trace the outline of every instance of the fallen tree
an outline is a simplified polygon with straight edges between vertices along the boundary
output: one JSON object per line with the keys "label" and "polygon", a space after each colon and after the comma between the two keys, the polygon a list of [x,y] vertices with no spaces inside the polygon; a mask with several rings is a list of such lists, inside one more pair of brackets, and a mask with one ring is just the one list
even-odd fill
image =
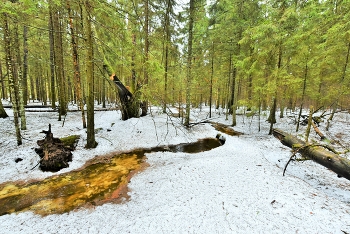
{"label": "fallen tree", "polygon": [[295,150],[303,156],[316,162],[322,165],[336,173],[339,177],[343,177],[350,180],[350,160],[339,156],[339,155],[326,149],[326,147],[319,144],[308,144],[294,136],[291,135],[279,129],[273,129],[273,136],[280,140],[282,144],[287,146]]}

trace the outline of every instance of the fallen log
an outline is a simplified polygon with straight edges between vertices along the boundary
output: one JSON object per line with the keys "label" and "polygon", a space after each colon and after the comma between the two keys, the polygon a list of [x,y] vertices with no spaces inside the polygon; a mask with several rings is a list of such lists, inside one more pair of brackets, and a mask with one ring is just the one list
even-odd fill
{"label": "fallen log", "polygon": [[336,173],[339,177],[343,177],[350,180],[350,160],[342,157],[332,152],[327,150],[323,147],[319,145],[314,145],[310,144],[310,145],[294,136],[291,135],[279,129],[273,129],[273,136],[280,140],[282,144],[289,147],[293,149],[297,149],[299,153],[305,157],[314,161],[331,170]]}

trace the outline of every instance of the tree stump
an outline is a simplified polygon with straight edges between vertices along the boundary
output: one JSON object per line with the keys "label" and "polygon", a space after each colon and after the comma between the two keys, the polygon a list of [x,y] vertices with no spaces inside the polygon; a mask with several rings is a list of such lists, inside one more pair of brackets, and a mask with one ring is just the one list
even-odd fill
{"label": "tree stump", "polygon": [[49,131],[41,131],[47,135],[43,140],[38,140],[37,143],[41,148],[35,148],[35,152],[39,155],[40,159],[40,169],[43,171],[50,171],[55,172],[60,170],[69,166],[68,162],[72,161],[72,156],[71,149],[65,146],[59,138],[54,138],[51,129],[51,124],[49,124]]}

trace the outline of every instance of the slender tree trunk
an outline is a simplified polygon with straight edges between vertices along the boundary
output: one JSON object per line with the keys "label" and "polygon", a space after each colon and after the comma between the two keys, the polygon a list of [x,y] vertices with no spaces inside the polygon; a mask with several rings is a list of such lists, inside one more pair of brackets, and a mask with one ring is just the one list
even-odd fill
{"label": "slender tree trunk", "polygon": [[302,93],[302,97],[301,101],[300,108],[298,116],[297,123],[296,132],[298,132],[299,131],[300,121],[301,116],[304,103],[305,96],[306,92],[307,79],[308,73],[308,58],[306,61],[304,73],[303,88]]}
{"label": "slender tree trunk", "polygon": [[9,85],[11,93],[11,98],[13,109],[14,121],[16,133],[17,145],[21,145],[22,143],[19,121],[18,104],[18,93],[16,89],[18,82],[13,74],[14,74],[13,68],[14,70],[13,64],[15,63],[14,58],[11,51],[11,37],[10,30],[8,22],[8,17],[7,13],[3,13],[4,23],[3,31],[4,37],[4,42],[6,61],[6,65],[8,73],[8,75]]}
{"label": "slender tree trunk", "polygon": [[278,69],[277,73],[277,77],[275,79],[276,87],[275,94],[273,98],[273,103],[272,107],[270,111],[270,114],[268,118],[268,122],[270,123],[270,129],[268,134],[271,135],[273,131],[273,126],[276,122],[276,116],[277,102],[278,88],[279,80],[279,76],[280,70],[282,66],[282,45],[279,46],[278,60],[277,69]]}
{"label": "slender tree trunk", "polygon": [[93,57],[93,38],[92,31],[91,18],[92,8],[90,0],[85,0],[83,10],[84,8],[83,18],[84,16],[84,29],[86,41],[86,48],[87,70],[86,74],[87,78],[87,95],[88,93],[87,100],[87,141],[86,148],[94,148],[97,146],[97,142],[95,141],[94,118],[94,71],[93,66],[94,68]]}
{"label": "slender tree trunk", "polygon": [[137,88],[136,87],[137,83],[136,78],[135,57],[136,59],[136,36],[135,32],[133,32],[132,37],[132,46],[133,44],[131,59],[131,85],[130,89],[131,93],[135,93]]}
{"label": "slender tree trunk", "polygon": [[[149,60],[149,0],[144,0],[145,8],[145,13],[144,11],[145,16],[144,29],[145,36],[144,53],[144,80],[143,84],[144,84],[147,86],[149,80],[149,76],[148,72],[149,72],[148,66]],[[141,116],[145,116],[147,115],[148,107],[148,102],[147,100],[143,100],[142,105],[142,109]]]}
{"label": "slender tree trunk", "polygon": [[209,118],[213,117],[211,116],[212,108],[212,103],[213,89],[213,85],[214,69],[214,44],[212,41],[212,47],[211,64],[211,70],[210,83],[209,100]]}
{"label": "slender tree trunk", "polygon": [[2,68],[2,64],[0,59],[0,73],[1,89],[2,97],[3,99],[7,99],[7,94],[5,85],[3,73]]}
{"label": "slender tree trunk", "polygon": [[228,115],[231,114],[232,114],[232,107],[233,103],[232,100],[232,96],[231,92],[232,92],[231,86],[232,76],[232,52],[230,52],[229,59],[228,79],[227,86],[227,94],[226,101],[227,99],[226,108],[226,120],[228,120]]}
{"label": "slender tree trunk", "polygon": [[5,90],[2,71],[1,60],[0,62],[0,78],[2,89],[0,100],[0,118],[7,118],[8,116],[4,108],[2,103],[2,99],[5,98]]}
{"label": "slender tree trunk", "polygon": [[237,125],[236,114],[237,105],[238,87],[237,69],[236,67],[233,67],[232,82],[232,126],[236,126]]}
{"label": "slender tree trunk", "polygon": [[59,87],[59,116],[58,121],[61,121],[62,117],[62,116],[66,115],[67,111],[66,93],[66,83],[64,75],[63,51],[62,39],[62,35],[60,23],[60,14],[62,14],[59,9],[55,9],[53,16],[54,39],[54,41],[55,69],[56,71]]}
{"label": "slender tree trunk", "polygon": [[[54,47],[55,49],[54,42],[54,38],[53,19],[52,0],[49,0],[49,24],[48,26],[49,30],[49,34],[50,54],[50,91],[51,105],[54,110],[56,107],[56,90],[55,85],[56,87],[55,74],[55,56]],[[32,97],[34,93],[32,91]]]}
{"label": "slender tree trunk", "polygon": [[102,108],[106,108],[106,83],[104,78],[102,81],[102,85],[101,89],[102,88],[101,92],[102,102]]}
{"label": "slender tree trunk", "polygon": [[22,87],[23,82],[22,63],[20,52],[20,46],[18,32],[18,25],[17,18],[14,24],[14,49],[16,58],[15,67],[15,71],[14,76],[17,76],[16,79],[18,83],[16,86],[17,86],[18,92],[18,108],[19,114],[21,121],[21,130],[26,130],[26,118],[24,106],[23,89],[23,85]]}
{"label": "slender tree trunk", "polygon": [[192,75],[192,55],[193,35],[194,15],[195,8],[194,10],[194,8],[195,0],[190,0],[189,19],[189,25],[188,34],[189,34],[188,43],[187,65],[186,74],[187,72],[186,79],[186,114],[184,124],[185,126],[189,127],[190,121],[190,115],[191,99],[191,95]]}
{"label": "slender tree trunk", "polygon": [[73,60],[74,78],[74,83],[75,93],[79,108],[81,109],[83,128],[86,128],[86,121],[85,117],[84,104],[82,96],[81,82],[81,78],[79,62],[78,53],[78,48],[73,23],[73,18],[71,13],[70,2],[69,0],[66,1],[69,18],[69,24],[71,36],[72,56]]}
{"label": "slender tree trunk", "polygon": [[28,27],[25,25],[24,24],[23,31],[23,75],[22,79],[23,95],[23,103],[26,105],[28,102],[28,79],[27,81],[28,73],[28,42],[27,44],[28,36]]}
{"label": "slender tree trunk", "polygon": [[311,105],[310,107],[308,121],[308,123],[305,135],[305,142],[308,143],[310,132],[312,124],[313,119],[312,118],[313,112],[313,108]]}
{"label": "slender tree trunk", "polygon": [[163,113],[166,113],[166,109],[168,102],[168,93],[167,95],[168,89],[168,84],[169,58],[169,47],[171,43],[170,26],[170,18],[171,4],[171,0],[167,0],[167,6],[165,16],[165,30],[164,28],[165,34],[165,50],[164,69],[164,96]]}

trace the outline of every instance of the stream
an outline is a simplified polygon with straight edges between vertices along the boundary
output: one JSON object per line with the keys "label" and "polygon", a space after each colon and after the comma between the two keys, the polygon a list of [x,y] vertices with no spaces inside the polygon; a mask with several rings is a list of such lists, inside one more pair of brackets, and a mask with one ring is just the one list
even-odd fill
{"label": "stream", "polygon": [[40,215],[59,214],[67,212],[83,207],[87,208],[103,204],[109,202],[119,203],[127,198],[127,185],[130,180],[132,175],[146,167],[146,158],[144,154],[154,152],[174,152],[197,153],[210,150],[221,145],[218,139],[214,138],[205,138],[192,143],[186,143],[175,145],[161,146],[145,149],[138,149],[128,152],[110,156],[100,156],[85,164],[82,168],[62,174],[49,177],[43,180],[24,182],[19,181],[0,184],[0,215],[9,214],[15,212],[31,211]]}

